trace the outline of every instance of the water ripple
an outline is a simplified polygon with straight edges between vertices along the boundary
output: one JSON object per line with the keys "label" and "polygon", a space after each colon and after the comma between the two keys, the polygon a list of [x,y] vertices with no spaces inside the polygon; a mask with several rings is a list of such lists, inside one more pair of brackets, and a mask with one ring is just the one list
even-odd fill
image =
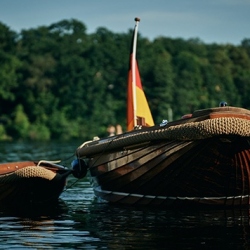
{"label": "water ripple", "polygon": [[[99,202],[94,196],[93,190],[87,178],[77,181],[73,177],[68,180],[67,188],[62,194],[58,202],[44,206],[14,207],[0,205],[0,249],[127,249],[226,249],[248,249],[250,244],[249,210],[189,210],[184,208],[180,210],[169,210],[140,207],[140,208],[111,205]],[[1,161],[16,160],[24,160],[38,158],[62,158],[72,154],[75,148],[74,143],[66,144],[54,142],[50,144],[30,144],[0,143],[0,155]]]}

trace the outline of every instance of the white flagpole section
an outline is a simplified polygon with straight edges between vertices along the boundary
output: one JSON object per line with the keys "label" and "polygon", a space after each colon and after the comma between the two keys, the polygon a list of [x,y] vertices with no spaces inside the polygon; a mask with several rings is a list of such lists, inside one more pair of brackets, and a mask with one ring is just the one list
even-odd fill
{"label": "white flagpole section", "polygon": [[139,18],[135,18],[135,22],[136,22],[134,30],[133,46],[132,59],[132,82],[133,100],[134,123],[134,127],[137,126],[137,118],[136,114],[137,108],[136,91],[136,53],[137,39],[138,27],[140,20]]}

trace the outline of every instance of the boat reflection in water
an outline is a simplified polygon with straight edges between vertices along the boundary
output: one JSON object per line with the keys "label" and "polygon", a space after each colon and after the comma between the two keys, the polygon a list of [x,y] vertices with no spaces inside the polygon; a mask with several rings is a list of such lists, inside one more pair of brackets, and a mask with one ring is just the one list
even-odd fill
{"label": "boat reflection in water", "polygon": [[[188,206],[183,206],[177,209],[168,209],[160,207],[116,205],[103,202],[96,198],[88,178],[77,180],[69,175],[67,189],[63,191],[58,201],[44,205],[16,206],[0,205],[0,226],[1,230],[0,241],[2,249],[21,248],[39,249],[50,248],[56,249],[60,248],[67,249],[157,249],[192,249],[196,248],[227,249],[247,249],[249,245],[249,210],[232,208],[228,209],[213,209],[203,208],[192,209]],[[53,146],[65,156],[69,152],[70,144],[57,144]],[[29,150],[24,143],[23,150],[24,154]],[[13,152],[12,148],[16,146],[13,142],[13,146],[9,145],[9,152]]]}
{"label": "boat reflection in water", "polygon": [[87,249],[97,248],[120,249],[166,249],[170,248],[179,249],[190,249],[207,247],[211,248],[218,249],[223,247],[227,249],[246,249],[249,244],[250,229],[249,224],[249,211],[237,209],[234,210],[182,209],[171,210],[120,206],[97,202],[96,200],[89,201],[85,200],[78,201],[73,194],[68,201],[60,200],[57,205],[43,211],[40,209],[32,209],[30,215],[26,212],[15,214],[14,211],[10,212],[0,210],[1,217],[0,218],[1,226],[4,230],[0,238],[1,245],[9,247],[30,247],[37,248],[46,247],[70,249],[82,248]]}

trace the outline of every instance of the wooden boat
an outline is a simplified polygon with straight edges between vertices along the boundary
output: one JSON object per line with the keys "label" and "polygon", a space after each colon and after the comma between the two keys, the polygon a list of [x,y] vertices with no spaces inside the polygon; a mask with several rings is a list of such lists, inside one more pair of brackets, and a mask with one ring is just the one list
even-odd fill
{"label": "wooden boat", "polygon": [[[171,122],[163,121],[162,124],[146,127],[137,123],[133,130],[114,136],[85,142],[77,148],[76,153],[78,164],[87,167],[93,182],[94,190],[97,197],[112,203],[139,205],[180,206],[184,204],[194,205],[239,206],[249,205],[250,185],[250,111],[242,108],[227,106],[225,102],[218,107],[195,111],[193,114],[186,115],[178,120]],[[136,121],[141,120],[146,125],[147,111],[145,116],[139,118],[136,114]],[[137,75],[132,82],[137,81],[139,76]]]}
{"label": "wooden boat", "polygon": [[240,108],[228,106],[195,111],[191,117],[153,127],[138,129],[111,137],[85,143],[78,148],[76,152],[77,157],[85,160],[94,184],[94,190],[96,195],[107,201],[126,204],[177,205],[184,202],[195,204],[226,205],[249,205],[250,183],[250,111]]}
{"label": "wooden boat", "polygon": [[0,205],[13,203],[17,204],[24,203],[42,203],[54,201],[58,199],[64,188],[66,184],[66,179],[70,174],[79,175],[76,171],[67,169],[64,167],[48,161],[42,161],[38,162],[34,161],[23,161],[19,162],[0,163]]}

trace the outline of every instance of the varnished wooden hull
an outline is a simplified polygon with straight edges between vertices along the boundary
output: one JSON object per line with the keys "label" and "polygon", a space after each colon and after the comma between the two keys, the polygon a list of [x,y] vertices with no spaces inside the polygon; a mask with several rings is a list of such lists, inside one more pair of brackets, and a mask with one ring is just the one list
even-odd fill
{"label": "varnished wooden hull", "polygon": [[0,164],[0,205],[7,204],[34,203],[45,203],[54,201],[58,199],[64,188],[66,184],[66,179],[71,173],[71,171],[66,169],[62,166],[47,162],[45,163],[40,163],[38,167],[38,162],[29,161],[17,162],[4,163]]}
{"label": "varnished wooden hull", "polygon": [[[142,140],[138,143],[133,143],[115,147],[110,146],[112,143],[112,139],[101,140],[79,148],[76,153],[79,158],[85,158],[93,181],[95,194],[99,197],[110,202],[134,205],[159,205],[163,206],[188,204],[195,205],[200,204],[205,205],[242,206],[249,205],[250,185],[250,138],[248,134],[250,131],[250,125],[248,125],[249,115],[248,111],[242,109],[236,110],[233,111],[242,111],[242,113],[234,114],[230,109],[226,116],[224,110],[222,116],[219,111],[213,116],[219,117],[234,117],[246,120],[246,135],[238,134],[232,130],[208,136],[208,138],[188,139],[175,139],[161,138],[157,135],[155,140],[148,134],[149,139]],[[166,130],[177,124],[179,125],[206,120],[214,119],[209,117],[204,120],[203,115],[170,124]],[[141,136],[135,133],[130,139],[123,135],[123,141]],[[152,128],[148,133],[155,132],[158,128]],[[97,148],[105,145],[102,151]],[[116,137],[117,144],[118,146],[118,138]],[[97,150],[95,154],[95,146]]]}

